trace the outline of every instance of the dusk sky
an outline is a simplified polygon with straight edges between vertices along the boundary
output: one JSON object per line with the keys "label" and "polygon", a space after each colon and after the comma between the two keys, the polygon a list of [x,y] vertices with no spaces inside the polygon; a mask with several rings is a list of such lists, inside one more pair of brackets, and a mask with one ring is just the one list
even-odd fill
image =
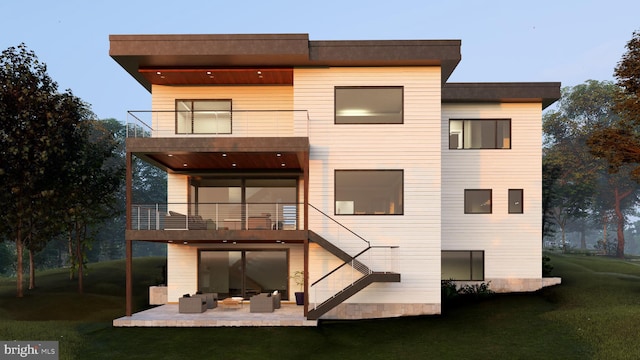
{"label": "dusk sky", "polygon": [[399,0],[391,2],[329,0],[312,2],[302,1],[157,1],[113,0],[100,2],[77,0],[3,0],[0,4],[0,50],[24,42],[48,68],[48,73],[59,85],[60,90],[71,89],[76,96],[89,103],[99,118],[115,118],[125,122],[127,110],[149,110],[151,95],[108,56],[110,34],[201,34],[306,33],[313,40],[369,40],[462,39],[462,59],[448,82],[559,81],[563,86],[574,86],[588,80],[614,80],[613,71],[634,31],[640,30],[640,0],[582,1],[539,0],[534,2],[502,1],[409,1]]}

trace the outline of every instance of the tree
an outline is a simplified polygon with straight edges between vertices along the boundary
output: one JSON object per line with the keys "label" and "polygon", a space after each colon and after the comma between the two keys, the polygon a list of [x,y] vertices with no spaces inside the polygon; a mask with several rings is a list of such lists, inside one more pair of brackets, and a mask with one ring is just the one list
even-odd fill
{"label": "tree", "polygon": [[64,172],[62,176],[66,185],[64,201],[66,205],[65,217],[69,239],[70,259],[73,259],[72,274],[75,268],[78,272],[78,292],[83,293],[83,274],[86,261],[86,250],[90,246],[93,235],[90,231],[91,227],[113,217],[118,215],[117,195],[123,181],[125,168],[123,163],[118,155],[119,145],[115,136],[109,128],[109,123],[105,121],[85,120],[78,127],[80,135],[85,141],[78,142],[78,147],[74,152],[74,158],[64,166]]}
{"label": "tree", "polygon": [[[564,89],[558,110],[545,113],[543,126],[545,134],[545,162],[560,168],[560,176],[553,188],[554,195],[552,208],[555,220],[562,232],[564,244],[564,233],[569,222],[586,223],[588,216],[592,217],[596,216],[604,225],[605,230],[608,223],[614,220],[618,227],[618,248],[624,249],[625,212],[635,204],[636,185],[629,183],[629,178],[624,174],[614,174],[607,171],[608,165],[606,161],[593,153],[591,142],[598,129],[611,127],[619,122],[620,118],[614,110],[615,100],[619,93],[619,88],[613,82],[589,80],[584,84]],[[586,248],[585,227],[581,226],[581,247]]]}
{"label": "tree", "polygon": [[0,159],[0,182],[5,187],[0,193],[0,205],[3,210],[0,214],[0,228],[15,244],[17,261],[16,268],[16,293],[18,297],[24,296],[23,281],[23,253],[25,244],[35,241],[39,234],[53,233],[60,224],[57,208],[63,195],[60,189],[60,166],[71,157],[70,150],[77,139],[75,132],[80,119],[72,115],[77,112],[70,107],[79,102],[68,89],[64,94],[58,92],[56,83],[48,76],[45,65],[38,60],[34,52],[28,50],[24,43],[16,47],[11,47],[3,51],[0,57]]}
{"label": "tree", "polygon": [[542,209],[543,221],[542,225],[543,233],[543,238],[551,235],[554,233],[552,217],[552,206],[555,200],[554,186],[558,180],[560,175],[561,170],[560,166],[549,164],[543,156],[542,173]]}
{"label": "tree", "polygon": [[[588,141],[592,154],[607,161],[609,173],[614,174],[620,173],[624,174],[628,173],[636,182],[640,181],[640,32],[634,32],[632,38],[627,44],[627,51],[617,65],[614,73],[620,90],[614,98],[615,102],[611,109],[618,115],[616,121],[597,125]],[[618,215],[618,244],[616,253],[617,257],[624,257],[624,235],[620,217]],[[616,194],[622,201],[628,195],[627,191],[621,191]]]}
{"label": "tree", "polygon": [[[570,222],[582,220],[588,216],[595,193],[598,176],[602,168],[602,162],[597,161],[590,153],[586,143],[594,124],[601,121],[604,111],[601,107],[607,108],[606,93],[611,84],[589,80],[585,84],[563,88],[558,109],[545,113],[543,118],[544,144],[544,163],[559,173],[557,179],[553,184],[550,205],[551,216],[560,229],[563,247],[566,245],[565,233]],[[586,247],[586,243],[580,245]]]}
{"label": "tree", "polygon": [[590,140],[590,146],[594,154],[607,160],[611,172],[617,172],[622,165],[629,164],[636,164],[631,171],[632,178],[640,181],[640,122],[640,32],[634,32],[633,37],[627,45],[627,51],[618,64],[614,73],[617,79],[617,84],[621,90],[617,95],[614,109],[620,117],[620,121],[609,126],[601,126],[596,129],[596,133]]}

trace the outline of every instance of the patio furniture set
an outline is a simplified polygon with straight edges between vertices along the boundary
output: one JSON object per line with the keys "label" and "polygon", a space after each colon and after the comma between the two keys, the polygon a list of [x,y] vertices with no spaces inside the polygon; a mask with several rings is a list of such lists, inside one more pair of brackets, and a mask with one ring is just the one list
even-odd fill
{"label": "patio furniture set", "polygon": [[[194,294],[185,294],[179,300],[179,313],[202,313],[209,309],[214,309],[218,307],[223,310],[228,310],[242,308],[245,300],[241,297],[229,297],[218,301],[218,293],[198,293]],[[276,291],[272,293],[263,293],[252,296],[249,300],[251,313],[258,313],[271,312],[281,307],[281,294]]]}

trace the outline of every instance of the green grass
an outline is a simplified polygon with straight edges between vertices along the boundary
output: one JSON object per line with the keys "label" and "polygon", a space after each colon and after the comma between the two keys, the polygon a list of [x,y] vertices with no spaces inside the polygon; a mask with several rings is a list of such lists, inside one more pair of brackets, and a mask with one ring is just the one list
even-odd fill
{"label": "green grass", "polygon": [[[65,270],[42,272],[37,277],[39,287],[20,300],[15,297],[15,283],[8,279],[0,279],[0,339],[23,340],[60,340],[61,359],[147,359],[151,358],[284,359],[629,359],[637,358],[640,350],[640,266],[633,262],[593,256],[549,254],[555,275],[563,277],[563,284],[531,294],[500,295],[475,303],[459,304],[446,308],[444,315],[375,320],[349,321],[321,321],[317,328],[113,328],[110,321],[124,314],[124,263],[120,261],[92,264],[85,282],[86,294],[76,294],[76,281],[70,281]],[[145,308],[147,288],[158,276],[162,258],[135,259],[134,283],[135,309]]]}

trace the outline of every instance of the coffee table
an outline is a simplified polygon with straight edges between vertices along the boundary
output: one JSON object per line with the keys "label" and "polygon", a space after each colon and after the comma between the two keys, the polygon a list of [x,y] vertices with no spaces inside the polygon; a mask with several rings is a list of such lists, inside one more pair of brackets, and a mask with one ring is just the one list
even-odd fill
{"label": "coffee table", "polygon": [[243,306],[243,298],[241,297],[230,297],[232,298],[227,298],[218,301],[218,305],[223,309],[235,309],[242,308]]}

